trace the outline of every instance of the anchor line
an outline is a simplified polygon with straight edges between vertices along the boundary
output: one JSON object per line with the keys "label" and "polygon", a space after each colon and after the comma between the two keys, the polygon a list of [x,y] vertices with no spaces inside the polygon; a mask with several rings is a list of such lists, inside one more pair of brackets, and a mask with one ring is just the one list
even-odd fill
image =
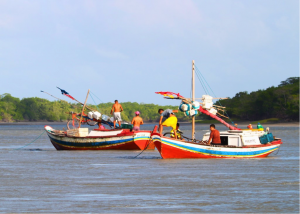
{"label": "anchor line", "polygon": [[14,150],[18,150],[26,147],[34,142],[40,138],[45,132],[45,129],[36,139],[29,143],[24,146],[20,147],[21,148],[13,149]]}
{"label": "anchor line", "polygon": [[280,145],[277,150],[276,154],[273,155],[277,155],[279,153]]}
{"label": "anchor line", "polygon": [[140,155],[146,150],[147,150],[148,146],[149,148],[150,142],[150,140],[153,138],[151,137],[153,130],[150,135],[150,137],[147,143],[147,145],[143,151],[138,154],[138,155],[133,158],[134,159],[138,157]]}

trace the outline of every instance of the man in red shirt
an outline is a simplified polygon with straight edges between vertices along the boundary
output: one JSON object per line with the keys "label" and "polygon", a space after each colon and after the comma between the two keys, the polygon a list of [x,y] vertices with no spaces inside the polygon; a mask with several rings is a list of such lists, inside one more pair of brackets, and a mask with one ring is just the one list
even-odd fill
{"label": "man in red shirt", "polygon": [[[213,145],[221,145],[221,142],[220,135],[219,131],[215,129],[215,125],[213,124],[211,124],[210,127],[211,132],[210,137],[208,141],[208,145],[212,144]],[[212,139],[212,143],[211,141]]]}

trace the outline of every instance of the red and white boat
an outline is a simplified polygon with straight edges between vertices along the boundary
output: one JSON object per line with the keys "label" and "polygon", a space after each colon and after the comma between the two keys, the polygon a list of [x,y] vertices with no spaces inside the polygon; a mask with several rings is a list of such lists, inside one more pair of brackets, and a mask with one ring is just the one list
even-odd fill
{"label": "red and white boat", "polygon": [[[198,141],[189,141],[176,139],[163,136],[156,132],[153,133],[152,136],[153,141],[162,158],[165,159],[176,158],[174,159],[183,158],[261,158],[266,157],[270,154],[278,149],[282,143],[281,139],[277,138],[271,139],[266,144],[262,144],[259,138],[265,135],[263,131],[257,131],[245,130],[238,132],[233,132],[229,131],[220,132],[221,141],[221,145],[206,145]],[[206,133],[203,137],[203,141],[208,140],[210,133]]]}
{"label": "red and white boat", "polygon": [[[163,159],[167,159],[172,158],[176,159],[183,158],[262,158],[266,157],[276,150],[278,150],[282,142],[280,138],[274,138],[272,133],[266,132],[262,129],[260,130],[242,130],[229,124],[216,115],[222,115],[217,111],[224,111],[224,107],[214,105],[212,96],[204,95],[200,99],[201,103],[195,101],[194,84],[194,60],[193,62],[193,71],[192,75],[193,89],[193,98],[185,98],[178,93],[168,92],[157,92],[155,93],[163,95],[168,99],[179,99],[182,101],[178,109],[182,111],[187,115],[192,116],[192,138],[187,140],[176,139],[164,136],[157,132],[157,126],[153,131],[151,136],[155,146]],[[195,115],[199,112],[205,114],[217,120],[230,129],[228,131],[220,132],[221,144],[219,145],[207,145],[207,140],[209,139],[210,133],[206,133],[201,140],[196,140],[194,136],[195,130]]]}

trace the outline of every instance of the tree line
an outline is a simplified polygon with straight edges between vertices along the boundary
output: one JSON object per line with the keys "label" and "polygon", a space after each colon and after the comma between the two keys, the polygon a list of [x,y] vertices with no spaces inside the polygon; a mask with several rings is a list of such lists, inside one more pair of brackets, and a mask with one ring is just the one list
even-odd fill
{"label": "tree line", "polygon": [[[291,77],[282,82],[276,87],[272,86],[264,90],[260,90],[249,93],[246,91],[237,93],[234,97],[226,100],[222,100],[221,104],[226,107],[226,111],[231,117],[236,118],[240,120],[249,120],[247,121],[255,120],[259,120],[271,118],[277,118],[282,121],[299,121],[299,77]],[[217,105],[220,103],[216,103]]]}
{"label": "tree line", "polygon": [[[256,120],[272,118],[277,118],[286,121],[299,121],[299,77],[292,77],[282,82],[276,87],[272,86],[264,90],[260,90],[249,93],[245,91],[237,93],[234,97],[221,101],[221,105],[226,107],[227,114],[231,117],[241,120]],[[80,113],[82,109],[82,105],[77,103],[70,103],[62,101],[49,101],[49,100],[36,97],[26,98],[21,99],[14,97],[7,93],[0,95],[0,121],[4,122],[25,121],[65,121],[71,118],[69,112],[75,112]],[[170,105],[166,106],[133,102],[126,102],[121,103],[124,109],[122,113],[122,117],[124,121],[130,121],[135,116],[134,111],[140,111],[143,119],[147,122],[156,122],[159,120],[159,116],[157,112],[159,108],[166,109],[178,109],[178,106],[174,106]],[[98,109],[103,114],[110,116],[110,113],[113,103],[101,103],[97,105],[88,105],[93,108]],[[176,114],[179,121],[189,121],[190,117],[185,117],[183,113],[180,112]],[[208,119],[206,115],[199,114],[195,119]],[[220,105],[217,101],[216,105]]]}
{"label": "tree line", "polygon": [[[25,121],[66,121],[71,118],[70,112],[81,113],[82,109],[82,105],[78,103],[69,103],[65,101],[49,101],[49,100],[36,97],[26,98],[21,99],[11,96],[11,94],[6,93],[1,95],[0,96],[0,121],[4,122]],[[123,102],[122,105],[124,110],[122,113],[122,119],[125,121],[130,122],[135,115],[134,112],[139,110],[144,121],[151,122],[155,122],[159,120],[158,108],[167,109],[167,108],[174,109],[178,109],[178,106],[174,106],[170,105],[164,106],[152,104],[148,104],[133,102]],[[111,117],[110,113],[113,103],[102,103],[97,105],[87,105],[91,107],[91,108],[96,109],[101,113]],[[177,116],[180,121],[186,121],[190,118],[186,118],[183,113],[178,113]],[[86,113],[90,110],[86,110],[85,113]]]}

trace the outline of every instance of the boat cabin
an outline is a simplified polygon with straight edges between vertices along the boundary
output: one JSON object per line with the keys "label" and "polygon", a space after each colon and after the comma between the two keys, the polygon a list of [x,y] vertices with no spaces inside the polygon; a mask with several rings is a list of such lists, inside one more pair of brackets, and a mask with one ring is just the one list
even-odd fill
{"label": "boat cabin", "polygon": [[[264,131],[260,131],[242,130],[227,130],[229,131],[220,132],[221,144],[221,145],[226,146],[239,147],[257,145],[261,145],[260,137],[261,137],[265,134]],[[203,141],[208,141],[210,136],[210,132],[206,132],[203,137]]]}

